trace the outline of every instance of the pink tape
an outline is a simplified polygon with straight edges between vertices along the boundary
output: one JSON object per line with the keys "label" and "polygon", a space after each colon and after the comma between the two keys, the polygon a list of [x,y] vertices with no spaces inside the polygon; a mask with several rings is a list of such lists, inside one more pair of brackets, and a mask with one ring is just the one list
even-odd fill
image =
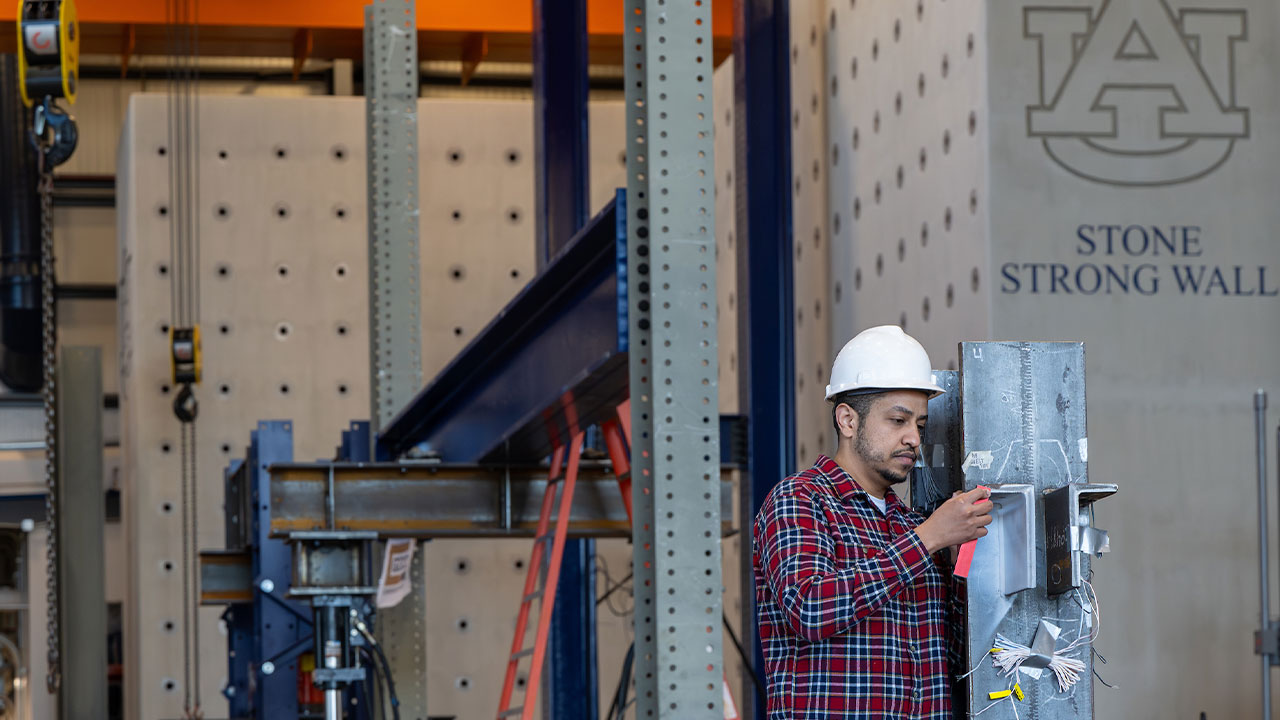
{"label": "pink tape", "polygon": [[[977,540],[973,540],[963,544],[960,549],[953,573],[957,577],[968,578]],[[977,502],[990,502],[986,498]],[[989,489],[984,486],[977,487],[983,489]]]}

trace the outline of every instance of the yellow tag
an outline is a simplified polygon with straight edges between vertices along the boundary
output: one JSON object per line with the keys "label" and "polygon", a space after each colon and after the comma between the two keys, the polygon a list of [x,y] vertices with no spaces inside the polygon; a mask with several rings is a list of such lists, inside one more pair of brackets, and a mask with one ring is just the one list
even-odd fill
{"label": "yellow tag", "polygon": [[993,653],[999,653],[1001,650],[1001,648],[992,648],[990,652]]}
{"label": "yellow tag", "polygon": [[1015,696],[1018,701],[1022,701],[1026,698],[1018,683],[1014,685],[1013,692]]}
{"label": "yellow tag", "polygon": [[994,692],[989,693],[989,700],[996,700],[1006,698],[1013,694],[1013,691],[1009,690],[1002,691]]}

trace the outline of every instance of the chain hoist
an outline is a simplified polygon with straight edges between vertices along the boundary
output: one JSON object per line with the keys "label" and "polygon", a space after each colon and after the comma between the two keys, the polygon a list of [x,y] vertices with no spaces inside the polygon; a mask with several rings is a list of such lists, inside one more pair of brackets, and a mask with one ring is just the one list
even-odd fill
{"label": "chain hoist", "polygon": [[48,642],[46,687],[49,693],[57,693],[61,685],[59,576],[57,515],[58,497],[56,386],[56,350],[57,344],[52,196],[53,192],[53,168],[67,160],[77,145],[77,133],[73,118],[55,104],[55,99],[62,98],[74,103],[77,86],[79,37],[75,5],[72,0],[26,0],[20,4],[17,26],[19,47],[18,60],[21,96],[25,106],[33,108],[32,139],[38,158],[41,217],[41,275],[43,395],[45,422],[45,464],[47,543],[46,557]]}

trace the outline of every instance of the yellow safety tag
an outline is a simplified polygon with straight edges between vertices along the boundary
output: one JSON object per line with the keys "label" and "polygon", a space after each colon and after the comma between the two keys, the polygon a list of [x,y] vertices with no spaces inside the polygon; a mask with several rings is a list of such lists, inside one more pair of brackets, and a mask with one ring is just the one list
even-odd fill
{"label": "yellow safety tag", "polygon": [[989,694],[989,700],[996,700],[1006,698],[1013,694],[1013,690],[1003,690],[1005,691],[991,692]]}
{"label": "yellow safety tag", "polygon": [[1025,698],[1024,692],[1021,689],[1019,684],[1015,684],[1013,691],[1014,695],[1018,701],[1023,701]]}

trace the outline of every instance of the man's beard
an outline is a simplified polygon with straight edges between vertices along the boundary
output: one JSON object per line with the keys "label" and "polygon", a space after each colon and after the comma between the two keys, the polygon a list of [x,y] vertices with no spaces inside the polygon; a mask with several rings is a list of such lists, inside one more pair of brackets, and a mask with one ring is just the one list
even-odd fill
{"label": "man's beard", "polygon": [[883,455],[878,455],[873,452],[866,440],[863,427],[860,423],[855,437],[855,452],[869,466],[875,469],[878,474],[886,481],[891,484],[898,484],[906,481],[910,476],[911,469],[907,468],[899,474],[889,464],[890,458]]}

